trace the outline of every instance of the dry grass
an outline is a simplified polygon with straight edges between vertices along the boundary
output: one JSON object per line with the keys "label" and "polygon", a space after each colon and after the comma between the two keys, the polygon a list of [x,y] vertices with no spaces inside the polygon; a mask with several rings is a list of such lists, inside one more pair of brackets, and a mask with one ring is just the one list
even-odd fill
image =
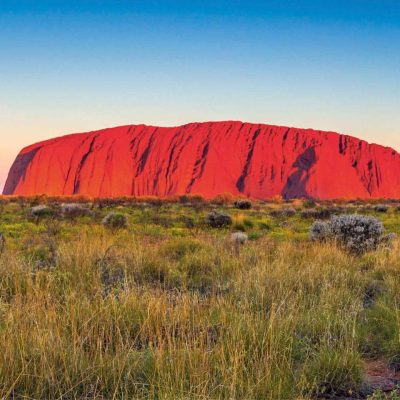
{"label": "dry grass", "polygon": [[[0,257],[0,397],[40,399],[312,399],[324,393],[347,394],[358,390],[363,380],[364,360],[370,357],[393,357],[399,350],[400,243],[396,241],[392,249],[383,249],[362,257],[350,256],[331,244],[318,245],[304,240],[274,240],[270,234],[248,243],[238,253],[227,240],[228,232],[200,229],[184,237],[154,233],[130,230],[114,232],[92,223],[62,223],[70,230],[61,234],[45,232],[45,225],[39,225],[41,246],[47,247],[50,240],[56,248],[56,257],[47,264],[38,263],[37,254],[20,245],[26,238],[8,238],[6,250]],[[384,288],[366,309],[365,303],[366,289],[378,281]],[[382,336],[377,324],[386,332]]]}

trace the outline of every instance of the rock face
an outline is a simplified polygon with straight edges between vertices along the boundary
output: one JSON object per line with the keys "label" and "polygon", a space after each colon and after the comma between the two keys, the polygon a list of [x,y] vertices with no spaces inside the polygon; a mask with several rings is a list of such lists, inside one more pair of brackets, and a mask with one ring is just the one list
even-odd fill
{"label": "rock face", "polygon": [[400,198],[400,155],[392,149],[335,133],[229,121],[225,122],[195,123],[171,128],[137,125],[119,127],[86,133],[69,135],[32,145],[22,150],[11,168],[4,190],[4,194],[25,195],[45,194],[50,195],[64,195],[81,194],[95,197],[140,196],[150,195],[161,196],[179,195],[188,193],[199,194],[209,198],[222,193],[241,194],[255,198],[270,198],[278,194],[286,198],[308,197],[324,199],[337,198]]}

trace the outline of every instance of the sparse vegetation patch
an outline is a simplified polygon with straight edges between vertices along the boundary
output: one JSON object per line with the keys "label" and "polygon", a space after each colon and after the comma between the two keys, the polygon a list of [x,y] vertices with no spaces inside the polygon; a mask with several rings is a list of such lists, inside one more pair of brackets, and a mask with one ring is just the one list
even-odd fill
{"label": "sparse vegetation patch", "polygon": [[14,198],[0,199],[0,399],[161,399],[267,399],[271,400],[362,399],[397,399],[400,364],[400,325],[399,310],[400,288],[400,213],[396,212],[396,203],[378,202],[391,207],[386,213],[377,210],[372,202],[331,202],[275,199],[271,202],[252,201],[251,208],[237,207],[233,198],[224,195],[210,201],[186,195],[172,200],[152,199],[94,199]]}

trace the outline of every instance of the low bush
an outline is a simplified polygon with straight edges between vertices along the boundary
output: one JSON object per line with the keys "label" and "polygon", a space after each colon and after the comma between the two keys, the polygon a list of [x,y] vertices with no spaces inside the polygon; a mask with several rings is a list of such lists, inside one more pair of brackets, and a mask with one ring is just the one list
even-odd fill
{"label": "low bush", "polygon": [[206,199],[203,196],[194,194],[195,195],[188,195],[188,200],[190,204],[195,205],[203,205],[207,203]]}
{"label": "low bush", "polygon": [[296,210],[293,208],[284,208],[282,209],[272,210],[270,213],[270,215],[277,218],[282,217],[291,217],[295,215],[296,215]]}
{"label": "low bush", "polygon": [[319,209],[315,209],[312,208],[304,210],[301,213],[301,217],[305,219],[326,219],[331,217],[334,212],[330,209],[329,208]]}
{"label": "low bush", "polygon": [[[93,207],[101,209],[115,207],[123,205],[126,201],[125,199],[119,198],[107,198],[103,199],[96,199],[93,204]],[[132,201],[130,201],[128,205],[132,206]]]}
{"label": "low bush", "polygon": [[103,219],[102,224],[106,227],[114,230],[127,228],[128,223],[128,219],[126,215],[121,213],[111,212]]}
{"label": "low bush", "polygon": [[182,195],[178,197],[178,199],[179,203],[184,204],[188,204],[190,201],[190,199],[188,195]]}
{"label": "low bush", "polygon": [[356,215],[341,215],[343,216],[333,217],[331,221],[331,228],[334,236],[345,248],[354,253],[363,253],[368,251],[375,250],[380,243],[383,237],[384,229],[382,222],[377,219],[378,218]]}
{"label": "low bush", "polygon": [[222,206],[225,205],[232,204],[233,200],[233,195],[230,193],[222,193],[220,194],[219,194],[211,200],[211,203],[214,204]]}
{"label": "low bush", "polygon": [[247,210],[252,208],[252,204],[250,200],[236,200],[234,204],[235,208],[241,209],[243,210]]}
{"label": "low bush", "polygon": [[61,205],[61,212],[63,216],[63,217],[71,219],[77,218],[82,216],[91,215],[91,210],[84,206],[84,205],[77,203],[65,203]]}
{"label": "low bush", "polygon": [[195,221],[192,217],[186,216],[184,215],[179,218],[179,222],[183,223],[185,227],[189,229],[193,229],[196,226]]}
{"label": "low bush", "polygon": [[346,208],[341,206],[331,206],[326,208],[326,211],[331,215],[346,213]]}
{"label": "low bush", "polygon": [[169,227],[173,226],[173,219],[168,215],[163,215],[159,213],[155,213],[157,214],[151,214],[148,218],[148,222],[152,223],[152,224],[160,226],[166,228],[171,228]]}
{"label": "low bush", "polygon": [[304,207],[307,208],[312,208],[316,207],[316,202],[312,199],[306,199],[303,204]]}
{"label": "low bush", "polygon": [[252,228],[254,227],[254,223],[251,219],[247,218],[244,218],[243,221],[243,225],[248,228]]}
{"label": "low bush", "polygon": [[233,229],[237,231],[245,232],[246,231],[246,227],[242,222],[238,222],[233,225]]}
{"label": "low bush", "polygon": [[373,282],[369,282],[365,288],[364,292],[363,301],[363,307],[366,308],[370,308],[375,305],[375,304],[377,300],[381,295],[385,293],[386,289],[383,282],[379,281],[371,281]]}
{"label": "low bush", "polygon": [[230,237],[230,241],[236,246],[240,246],[245,244],[248,240],[248,236],[246,233],[242,232],[233,232]]}
{"label": "low bush", "polygon": [[332,232],[331,227],[329,222],[319,221],[320,220],[316,221],[315,221],[311,227],[310,232],[310,239],[313,241],[323,242],[326,241],[332,237]]}
{"label": "low bush", "polygon": [[334,216],[329,222],[316,221],[312,226],[310,232],[310,238],[315,241],[324,241],[330,239],[334,239],[340,245],[352,253],[361,254],[376,249],[379,244],[382,243],[384,231],[383,224],[377,218],[358,215],[348,215]]}
{"label": "low bush", "polygon": [[39,206],[35,206],[30,209],[30,215],[35,218],[42,218],[47,217],[53,215],[53,212],[51,208],[45,205],[37,205]]}
{"label": "low bush", "polygon": [[381,213],[385,213],[388,212],[389,208],[388,206],[383,204],[379,204],[374,207],[374,211]]}
{"label": "low bush", "polygon": [[215,228],[219,228],[228,226],[232,225],[232,218],[227,214],[214,210],[209,213],[208,214],[206,218],[206,222],[210,227]]}

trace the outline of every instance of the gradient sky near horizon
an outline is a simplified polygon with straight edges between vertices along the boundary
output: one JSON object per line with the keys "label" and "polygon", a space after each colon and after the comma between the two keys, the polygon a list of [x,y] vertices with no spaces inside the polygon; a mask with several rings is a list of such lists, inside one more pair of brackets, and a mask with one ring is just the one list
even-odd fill
{"label": "gradient sky near horizon", "polygon": [[173,125],[197,121],[222,120],[239,120],[336,131],[400,149],[400,0],[313,0],[229,1],[189,0],[185,1],[39,0],[0,0],[0,190],[12,161],[23,146],[51,137],[119,125],[139,123]]}

